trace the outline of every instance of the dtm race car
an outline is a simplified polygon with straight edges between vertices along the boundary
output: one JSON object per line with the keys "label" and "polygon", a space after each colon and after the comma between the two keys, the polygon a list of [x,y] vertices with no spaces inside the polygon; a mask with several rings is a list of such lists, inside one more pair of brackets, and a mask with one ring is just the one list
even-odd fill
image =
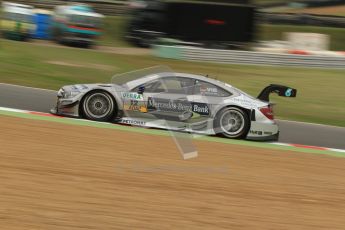
{"label": "dtm race car", "polygon": [[64,86],[57,92],[57,106],[50,111],[54,114],[65,116],[76,117],[97,121],[112,122],[136,126],[165,129],[209,135],[217,134],[229,138],[257,140],[277,140],[279,135],[279,129],[274,119],[272,105],[269,100],[269,94],[274,93],[284,97],[296,97],[297,90],[286,86],[278,85],[269,85],[255,98],[228,84],[205,76],[183,73],[176,73],[165,67],[153,67],[145,69],[114,76],[110,84],[83,84]]}

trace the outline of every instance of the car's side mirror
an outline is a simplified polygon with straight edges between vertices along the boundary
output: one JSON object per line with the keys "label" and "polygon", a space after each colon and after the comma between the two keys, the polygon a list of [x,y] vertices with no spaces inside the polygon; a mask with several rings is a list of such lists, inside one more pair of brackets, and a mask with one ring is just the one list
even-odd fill
{"label": "car's side mirror", "polygon": [[138,88],[137,94],[138,93],[139,94],[143,94],[145,90],[145,86],[144,85],[140,85]]}

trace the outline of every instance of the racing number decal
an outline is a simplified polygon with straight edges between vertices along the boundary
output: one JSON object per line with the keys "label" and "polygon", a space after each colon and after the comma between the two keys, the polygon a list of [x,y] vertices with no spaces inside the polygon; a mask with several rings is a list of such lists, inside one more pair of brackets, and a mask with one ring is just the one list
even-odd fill
{"label": "racing number decal", "polygon": [[142,105],[139,104],[139,101],[135,100],[128,100],[129,104],[125,104],[124,107],[125,110],[132,111],[139,111],[146,114],[147,110],[146,106]]}
{"label": "racing number decal", "polygon": [[129,110],[139,110],[138,101],[136,100],[130,100]]}
{"label": "racing number decal", "polygon": [[292,89],[290,88],[286,90],[285,95],[287,97],[291,97],[292,93]]}

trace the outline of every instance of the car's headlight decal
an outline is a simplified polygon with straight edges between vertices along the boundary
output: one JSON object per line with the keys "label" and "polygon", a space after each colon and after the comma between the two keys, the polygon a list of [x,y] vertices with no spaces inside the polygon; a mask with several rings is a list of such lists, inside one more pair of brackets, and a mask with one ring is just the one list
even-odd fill
{"label": "car's headlight decal", "polygon": [[65,92],[63,96],[63,98],[68,99],[68,98],[72,98],[77,96],[82,92],[78,91],[68,91],[70,92]]}

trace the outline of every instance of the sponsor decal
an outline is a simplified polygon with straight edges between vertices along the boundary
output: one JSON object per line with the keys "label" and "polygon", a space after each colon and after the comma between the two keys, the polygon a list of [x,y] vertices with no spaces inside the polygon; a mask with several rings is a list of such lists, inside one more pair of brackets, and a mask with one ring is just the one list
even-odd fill
{"label": "sponsor decal", "polygon": [[139,111],[144,113],[147,112],[147,108],[144,106],[139,104],[139,101],[135,100],[130,100],[129,104],[124,104],[124,110],[131,111]]}
{"label": "sponsor decal", "polygon": [[209,107],[208,108],[207,104],[201,103],[192,103],[192,111],[201,115],[208,115],[210,114]]}
{"label": "sponsor decal", "polygon": [[263,134],[263,132],[261,131],[250,130],[249,133],[254,135],[258,135],[262,136]]}
{"label": "sponsor decal", "polygon": [[200,88],[200,92],[202,95],[211,96],[218,95],[218,89],[214,87],[210,88],[204,85],[201,85]]}
{"label": "sponsor decal", "polygon": [[140,94],[133,92],[124,92],[126,93],[122,93],[122,98],[127,99],[135,100],[139,101],[143,101],[143,96]]}
{"label": "sponsor decal", "polygon": [[255,102],[241,98],[233,98],[230,100],[237,102],[242,105],[244,106],[251,107],[256,107],[257,105]]}
{"label": "sponsor decal", "polygon": [[146,122],[142,121],[135,120],[121,119],[119,122],[119,123],[131,125],[145,126],[146,124]]}
{"label": "sponsor decal", "polygon": [[177,112],[182,112],[180,113],[189,112],[197,113],[201,115],[209,115],[210,111],[208,105],[204,103],[193,103],[186,101],[176,101],[165,99],[158,99],[150,97],[149,99],[148,97],[147,109],[153,111]]}
{"label": "sponsor decal", "polygon": [[190,103],[187,101],[175,101],[167,99],[158,99],[150,97],[149,99],[148,97],[148,102],[147,106],[148,110],[167,111],[175,112],[179,112],[190,111],[191,109],[191,103]]}

